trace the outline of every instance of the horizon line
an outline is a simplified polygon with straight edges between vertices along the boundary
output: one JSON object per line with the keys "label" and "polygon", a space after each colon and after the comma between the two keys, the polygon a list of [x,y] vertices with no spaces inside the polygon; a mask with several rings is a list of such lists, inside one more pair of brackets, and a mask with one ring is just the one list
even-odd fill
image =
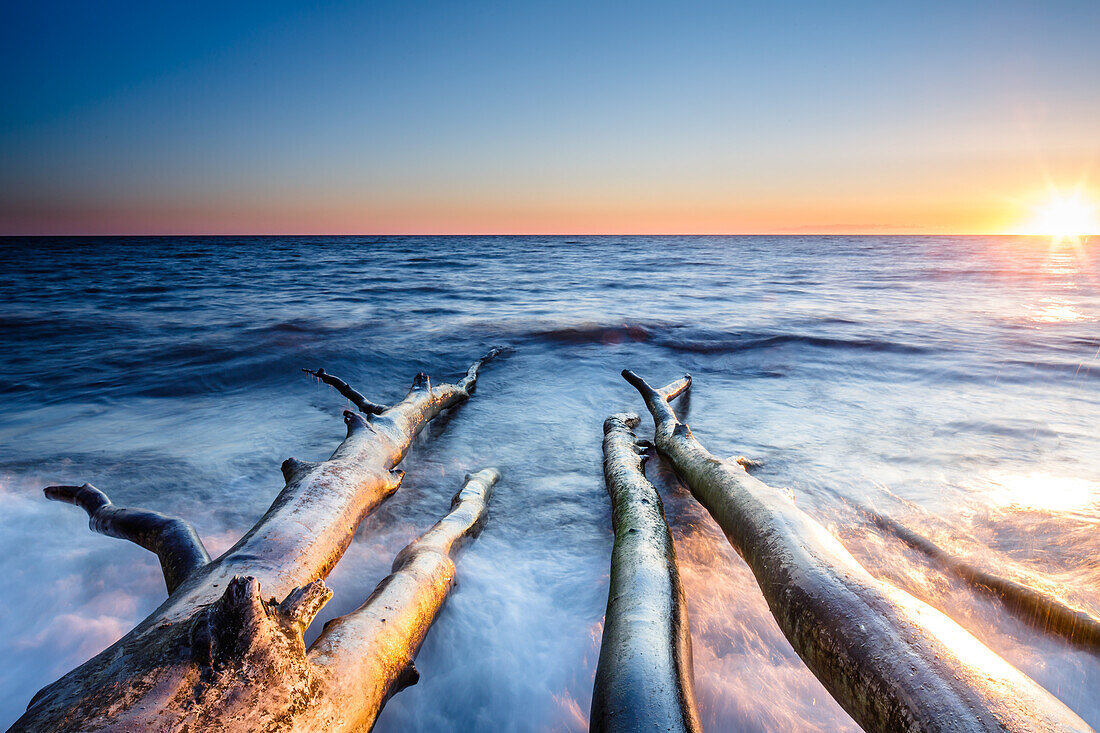
{"label": "horizon line", "polygon": [[[809,231],[803,232],[781,231],[777,232],[726,232],[692,233],[659,232],[649,233],[588,233],[578,232],[564,233],[542,232],[483,233],[479,232],[419,233],[415,232],[403,233],[386,232],[342,233],[165,233],[50,233],[43,234],[0,233],[0,238],[128,238],[151,237],[209,237],[214,238],[237,237],[519,237],[523,236],[544,237],[653,237],[662,236],[677,237],[768,236],[791,237],[818,236],[832,237],[845,236],[885,236],[908,237],[940,236],[963,237],[1048,237],[1056,235],[1006,232],[992,233],[926,232],[921,233]],[[1077,234],[1081,239],[1100,235],[1100,234]]]}

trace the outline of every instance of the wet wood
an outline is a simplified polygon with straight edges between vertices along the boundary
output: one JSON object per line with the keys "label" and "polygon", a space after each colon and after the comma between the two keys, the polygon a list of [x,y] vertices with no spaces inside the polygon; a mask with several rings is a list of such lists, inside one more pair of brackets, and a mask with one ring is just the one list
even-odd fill
{"label": "wet wood", "polygon": [[792,646],[838,702],[867,731],[886,733],[906,731],[1008,731],[1032,733],[1091,731],[1090,727],[1054,696],[1004,660],[943,613],[894,586],[872,577],[824,527],[794,505],[790,497],[749,475],[739,463],[719,459],[707,451],[677,417],[668,401],[691,385],[688,376],[658,391],[632,372],[622,374],[641,394],[655,422],[655,446],[718,524],[752,570],[771,611]]}
{"label": "wet wood", "polygon": [[1012,613],[1029,624],[1045,632],[1062,638],[1072,644],[1096,653],[1100,651],[1100,620],[1085,611],[1067,605],[1056,598],[1028,585],[996,575],[949,554],[930,540],[891,518],[865,507],[858,508],[877,526],[928,557],[939,568],[965,581],[978,592],[997,599]]}
{"label": "wet wood", "polygon": [[[451,514],[399,557],[392,574],[359,610],[331,625],[307,651],[302,635],[331,594],[323,582],[350,543],[360,522],[399,487],[404,473],[396,469],[418,433],[438,414],[467,400],[474,391],[480,367],[501,352],[496,349],[474,363],[460,381],[432,386],[425,374],[418,374],[405,398],[375,414],[344,411],[347,435],[328,460],[314,463],[288,459],[282,467],[286,484],[268,511],[244,537],[219,558],[205,563],[200,543],[185,552],[187,524],[138,510],[118,510],[98,526],[96,516],[112,505],[95,488],[51,487],[48,494],[91,510],[93,527],[152,548],[161,557],[171,594],[163,604],[114,645],[37,693],[12,731],[253,731],[366,730],[387,696],[412,680],[411,662],[454,577],[450,554],[458,538],[476,526],[496,477],[495,471],[475,473],[455,501]],[[376,629],[364,621],[381,609],[384,603],[386,625]],[[374,667],[359,659],[365,646],[377,648]]]}
{"label": "wet wood", "polygon": [[615,537],[611,561],[610,584],[599,660],[595,678],[590,721],[591,731],[603,733],[631,733],[635,731],[701,731],[695,702],[690,635],[687,610],[679,578],[674,545],[664,515],[660,496],[644,474],[647,445],[638,441],[632,430],[639,422],[637,415],[614,415],[604,422],[604,474],[612,505],[612,520]]}

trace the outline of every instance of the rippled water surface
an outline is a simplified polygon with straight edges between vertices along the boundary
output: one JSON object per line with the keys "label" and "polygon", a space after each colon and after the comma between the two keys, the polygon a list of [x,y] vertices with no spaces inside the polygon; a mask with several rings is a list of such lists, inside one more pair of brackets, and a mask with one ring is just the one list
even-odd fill
{"label": "rippled water surface", "polygon": [[[488,345],[511,344],[515,352],[485,369],[476,398],[422,436],[405,462],[404,487],[367,522],[329,581],[336,594],[318,621],[352,610],[371,591],[401,547],[445,512],[466,471],[494,464],[504,473],[484,533],[458,557],[458,586],[418,657],[421,682],[389,701],[376,730],[585,730],[608,583],[610,512],[601,474],[601,422],[609,413],[643,407],[618,372],[626,366],[659,383],[690,371],[696,379],[684,418],[713,453],[762,459],[761,479],[791,489],[797,503],[827,525],[870,568],[948,613],[1099,727],[1100,660],[1026,626],[866,524],[853,505],[872,504],[975,562],[1100,614],[1100,255],[1096,245],[1023,238],[818,237],[495,238],[221,238],[4,240],[0,245],[0,501],[0,659],[0,726],[14,721],[38,688],[112,643],[163,600],[163,584],[154,556],[127,543],[90,533],[79,509],[43,500],[46,484],[93,482],[120,503],[181,515],[191,520],[214,554],[227,549],[263,512],[282,485],[278,464],[286,457],[325,458],[342,437],[344,398],[299,371],[322,365],[377,401],[395,401],[421,369],[436,379],[457,377]],[[750,573],[710,519],[656,459],[648,471],[665,498],[688,598],[699,704],[709,731],[858,731],[796,656],[772,619]]]}

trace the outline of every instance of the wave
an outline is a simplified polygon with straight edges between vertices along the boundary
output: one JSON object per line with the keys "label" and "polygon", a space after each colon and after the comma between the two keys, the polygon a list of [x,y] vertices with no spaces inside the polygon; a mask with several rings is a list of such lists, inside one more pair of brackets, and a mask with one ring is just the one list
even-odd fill
{"label": "wave", "polygon": [[[710,354],[730,353],[778,348],[792,345],[831,349],[863,350],[907,354],[931,352],[932,348],[899,341],[865,337],[826,336],[802,332],[766,331],[732,331],[700,329],[695,327],[642,323],[626,323],[613,325],[586,324],[547,329],[537,329],[520,334],[518,338],[569,344],[594,344],[649,343],[671,351]],[[828,324],[850,325],[852,321],[830,318],[822,320],[821,325]]]}
{"label": "wave", "polygon": [[653,338],[654,329],[650,326],[638,324],[605,325],[588,324],[528,332],[525,336],[530,339],[572,344],[610,344],[628,342],[647,342]]}
{"label": "wave", "polygon": [[1073,379],[1100,379],[1100,365],[1084,361],[1078,362],[1057,362],[1037,360],[1031,361],[1017,359],[999,360],[1001,365],[1058,374],[1067,375]]}
{"label": "wave", "polygon": [[676,351],[706,354],[729,353],[777,348],[790,345],[801,345],[819,348],[874,351],[907,354],[927,353],[931,348],[900,342],[869,338],[851,338],[829,337],[798,333],[747,332],[728,334],[708,334],[702,337],[684,338],[671,338],[657,342],[663,347]]}

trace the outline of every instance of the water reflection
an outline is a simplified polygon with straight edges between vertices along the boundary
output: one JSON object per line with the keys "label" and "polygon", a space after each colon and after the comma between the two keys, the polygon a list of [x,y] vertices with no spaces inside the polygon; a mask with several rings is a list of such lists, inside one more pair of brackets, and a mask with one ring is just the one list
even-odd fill
{"label": "water reflection", "polygon": [[1052,241],[1048,258],[1043,268],[1044,273],[1051,276],[1071,277],[1080,275],[1083,270],[1088,270],[1087,251],[1078,238],[1074,238],[1070,240],[1056,238]]}
{"label": "water reflection", "polygon": [[1030,320],[1037,323],[1051,323],[1084,321],[1089,318],[1076,305],[1066,301],[1052,298],[1044,298],[1031,309]]}

